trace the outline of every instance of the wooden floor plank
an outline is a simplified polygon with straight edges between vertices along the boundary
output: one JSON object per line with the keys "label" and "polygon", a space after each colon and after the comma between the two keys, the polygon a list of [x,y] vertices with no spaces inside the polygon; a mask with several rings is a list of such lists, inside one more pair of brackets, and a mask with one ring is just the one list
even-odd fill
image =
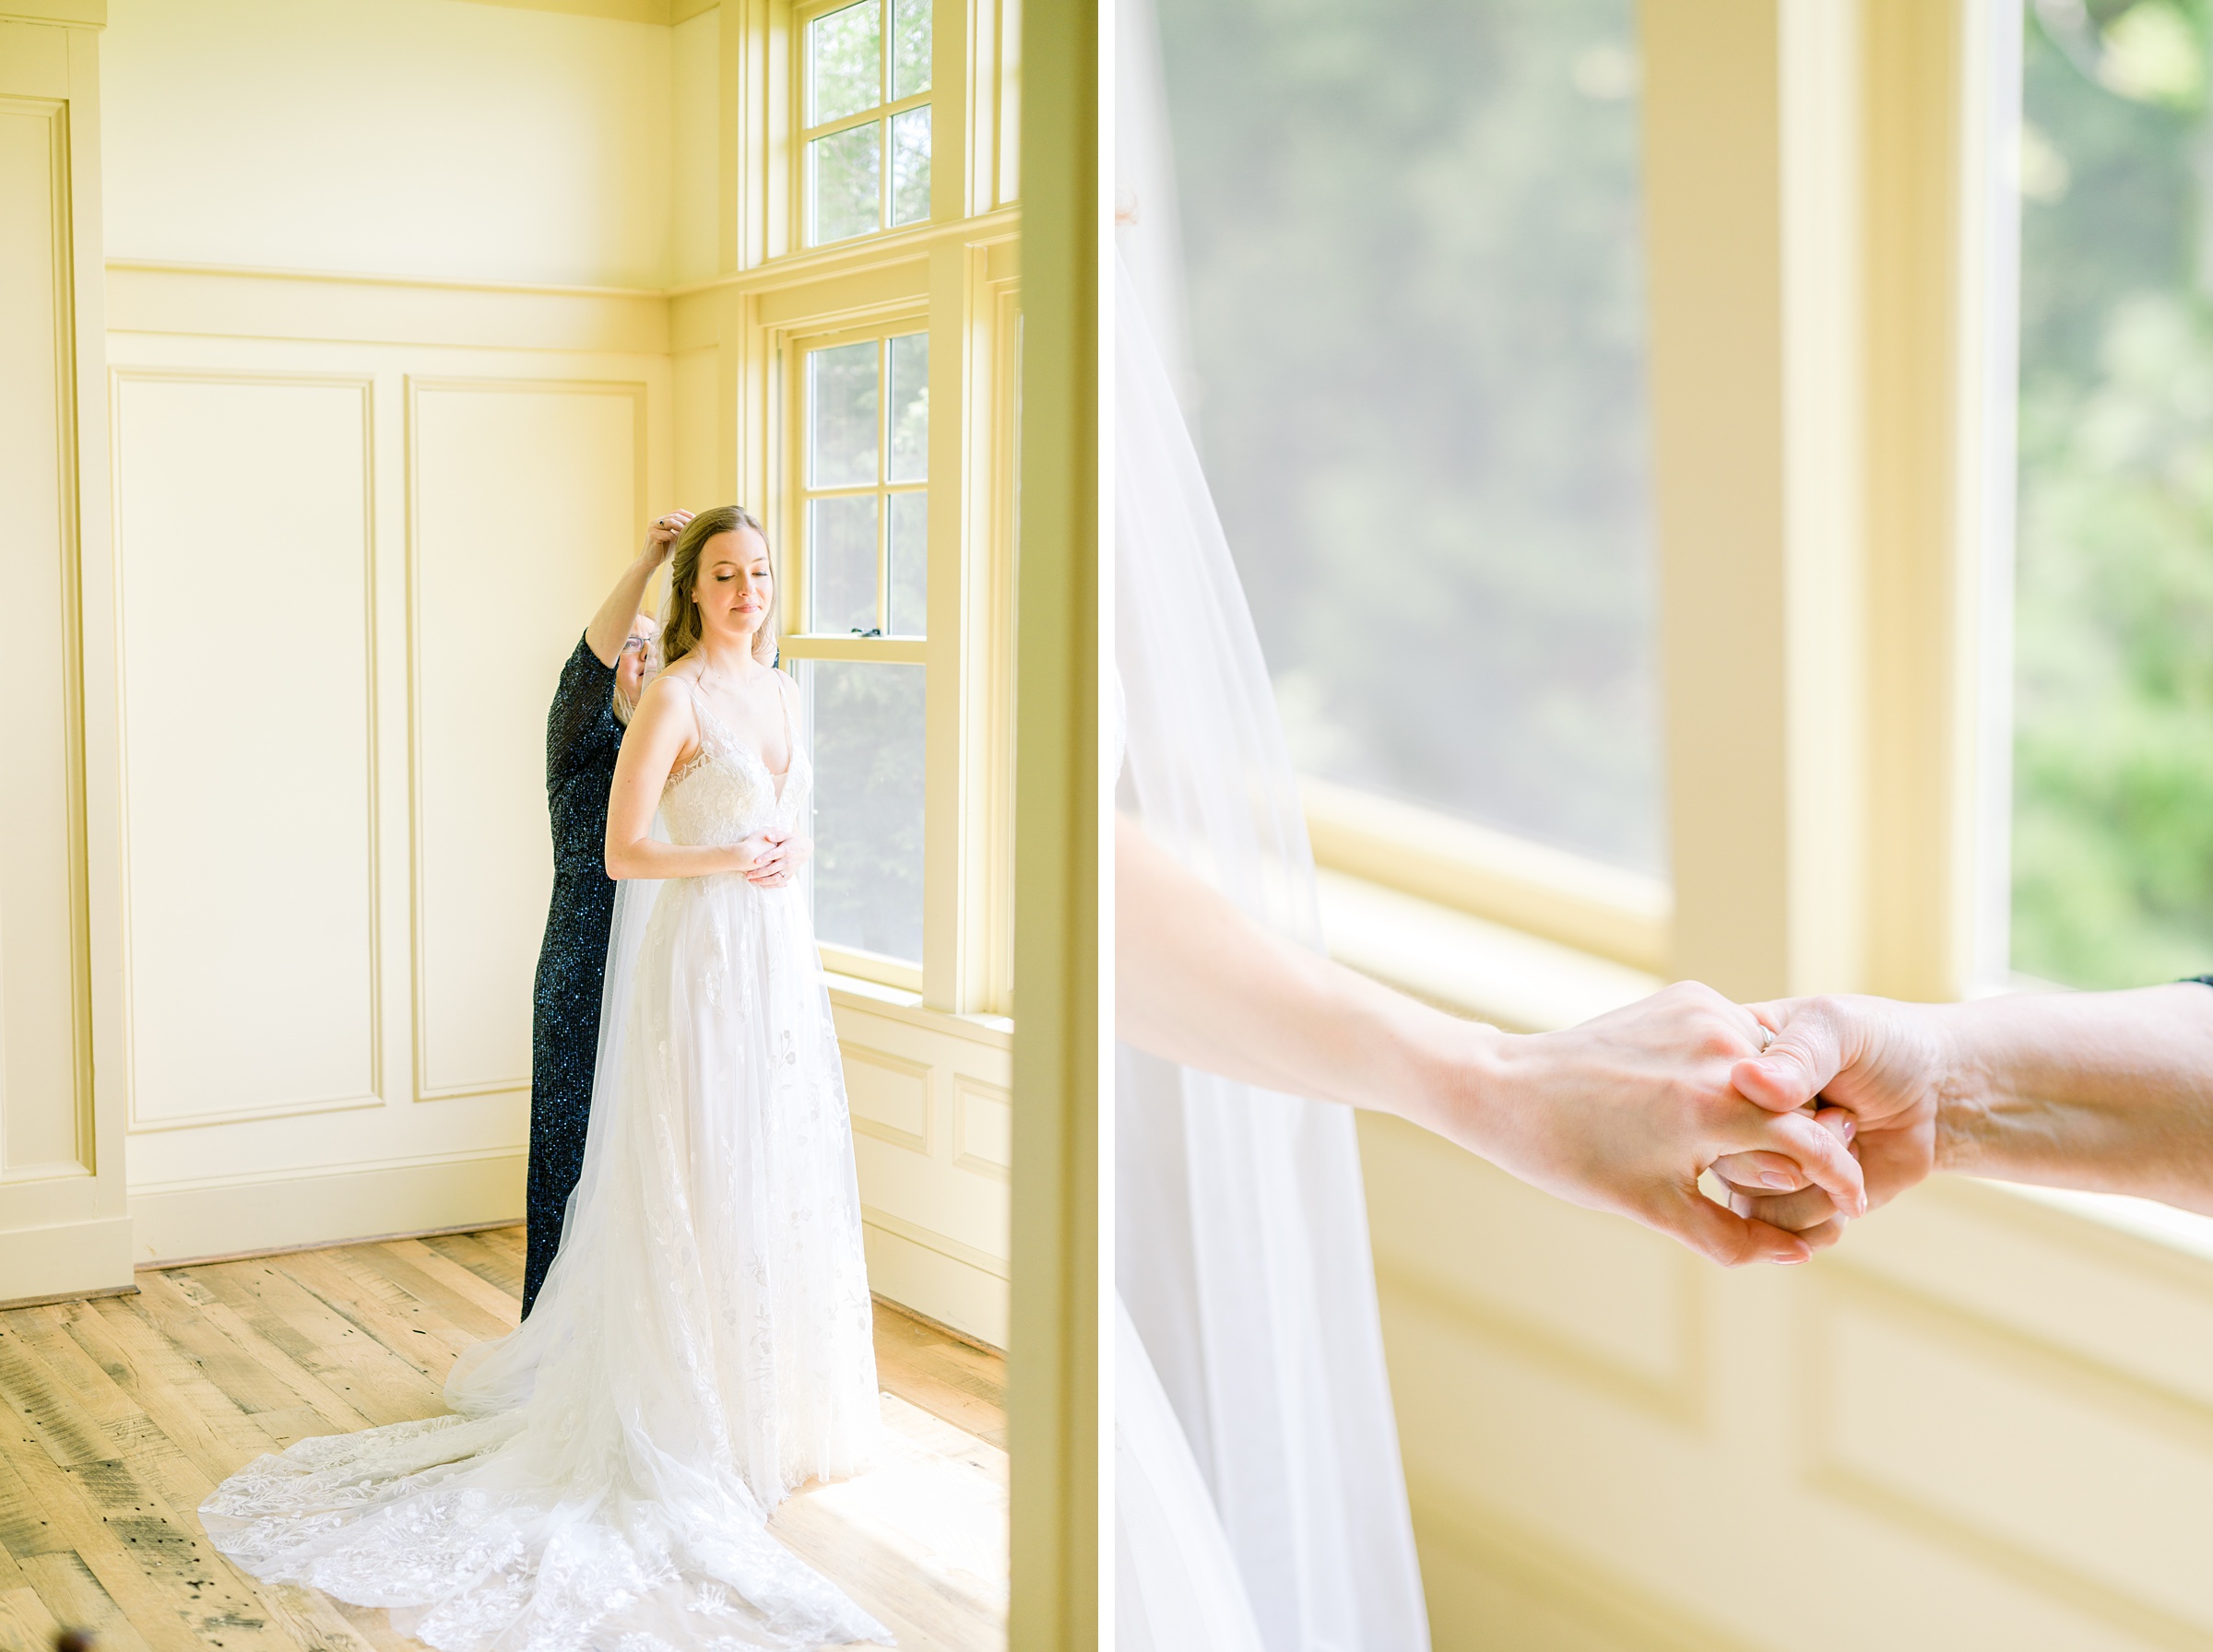
{"label": "wooden floor plank", "polygon": [[54,1463],[63,1468],[112,1459],[113,1447],[105,1432],[47,1370],[35,1351],[14,1324],[0,1325],[0,1398],[11,1407],[33,1438]]}
{"label": "wooden floor plank", "polygon": [[135,1297],[117,1299],[184,1355],[244,1413],[288,1409],[300,1402],[294,1390],[248,1353],[240,1342],[207,1316],[199,1289],[184,1277],[149,1271],[142,1277],[140,1292]]}
{"label": "wooden floor plank", "polygon": [[[222,1268],[195,1268],[195,1277],[211,1300],[203,1297],[197,1310],[207,1321],[227,1335],[292,1393],[299,1403],[316,1409],[329,1422],[331,1432],[345,1432],[371,1425],[371,1421],[340,1391],[323,1382],[314,1368],[320,1361],[312,1339],[272,1313],[253,1292],[231,1285],[229,1271]],[[167,1282],[148,1275],[150,1288],[165,1289]]]}
{"label": "wooden floor plank", "polygon": [[75,1552],[34,1557],[24,1566],[41,1604],[57,1622],[92,1632],[103,1652],[154,1652],[150,1645]]}
{"label": "wooden floor plank", "polygon": [[375,1425],[408,1420],[436,1411],[438,1387],[302,1287],[279,1265],[285,1257],[256,1263],[233,1263],[193,1271],[217,1277],[191,1280],[164,1276],[176,1291],[190,1289],[228,1304],[237,1300],[232,1292],[255,1300],[266,1313],[286,1323],[293,1363]]}
{"label": "wooden floor plank", "polygon": [[1006,1444],[1003,1358],[992,1356],[908,1316],[881,1301],[875,1307],[875,1339],[881,1383],[887,1389],[1003,1449]]}
{"label": "wooden floor plank", "polygon": [[315,1251],[278,1259],[278,1268],[365,1338],[411,1372],[423,1388],[442,1395],[444,1376],[456,1352],[432,1329],[429,1312],[393,1299],[405,1295],[376,1273],[343,1266],[334,1252]]}
{"label": "wooden floor plank", "polygon": [[466,1300],[503,1328],[496,1335],[513,1329],[519,1322],[519,1297],[504,1291],[421,1241],[402,1241],[379,1248]]}
{"label": "wooden floor plank", "polygon": [[192,1361],[162,1337],[132,1305],[136,1298],[111,1298],[86,1304],[89,1318],[72,1323],[72,1334],[92,1348],[94,1337],[102,1338],[129,1363],[119,1381],[127,1385],[165,1437],[213,1481],[270,1447],[268,1436]]}
{"label": "wooden floor plank", "polygon": [[13,1453],[10,1466],[19,1473],[56,1534],[67,1540],[68,1550],[23,1558],[21,1567],[57,1620],[98,1630],[104,1639],[122,1618],[152,1652],[194,1652],[207,1644],[244,1652],[283,1647],[285,1641],[266,1635],[266,1620],[229,1565],[212,1552],[194,1518],[188,1527],[119,1461],[61,1467],[36,1451]]}
{"label": "wooden floor plank", "polygon": [[61,1628],[28,1580],[0,1592],[0,1647],[6,1652],[51,1652]]}
{"label": "wooden floor plank", "polygon": [[[362,1247],[338,1256],[358,1268],[373,1271],[418,1303],[436,1318],[432,1328],[456,1352],[478,1342],[499,1338],[515,1329],[517,1322],[513,1304],[501,1296],[502,1311],[494,1312],[456,1285],[444,1270],[448,1270],[481,1287],[483,1283],[463,1269],[455,1268],[424,1246],[404,1255],[400,1244]],[[418,1257],[441,1266],[433,1268],[418,1264]]]}
{"label": "wooden floor plank", "polygon": [[475,1273],[520,1304],[524,1261],[507,1246],[490,1245],[473,1233],[432,1236],[422,1241],[429,1247]]}
{"label": "wooden floor plank", "polygon": [[[381,1612],[244,1576],[213,1549],[198,1524],[196,1507],[217,1482],[254,1456],[308,1436],[442,1412],[442,1378],[459,1351],[514,1328],[526,1234],[511,1228],[147,1272],[140,1293],[0,1313],[0,1652],[46,1652],[58,1623],[92,1630],[107,1652],[421,1652]],[[1003,1581],[981,1584],[931,1558],[916,1525],[858,1515],[834,1490],[788,1499],[771,1527],[893,1628],[907,1652],[989,1652],[1003,1646]],[[1004,1508],[1003,1363],[880,1304],[876,1344],[888,1415],[907,1405],[891,1470],[976,1475],[986,1529]]]}

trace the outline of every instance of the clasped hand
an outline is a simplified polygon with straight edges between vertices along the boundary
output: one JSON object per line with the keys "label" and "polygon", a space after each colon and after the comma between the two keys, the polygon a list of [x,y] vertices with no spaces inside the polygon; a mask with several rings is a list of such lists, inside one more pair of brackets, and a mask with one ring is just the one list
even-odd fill
{"label": "clasped hand", "polygon": [[749,882],[760,887],[782,887],[789,883],[814,846],[811,839],[780,829],[767,829],[742,839],[731,845],[732,864],[729,869],[743,875]]}
{"label": "clasped hand", "polygon": [[[1866,1210],[1866,1188],[1845,1114],[1832,1108],[1817,1115],[1771,1092],[1751,1098],[1735,1082],[1738,1072],[1761,1052],[1763,1022],[1753,1012],[1695,983],[1684,983],[1563,1032],[1519,1037],[1491,1036],[1460,1057],[1460,1094],[1445,1090],[1435,1111],[1419,1120],[1533,1185],[1577,1204],[1616,1211],[1662,1231],[1722,1265],[1802,1261],[1838,1235],[1839,1217],[1855,1217]],[[1729,1207],[1704,1196],[1698,1183],[1710,1169],[1732,1189]]]}
{"label": "clasped hand", "polygon": [[[1928,1025],[1877,999],[1805,998],[1739,1007],[1698,984],[1682,984],[1565,1032],[1505,1041],[1498,1056],[1505,1098],[1524,1098],[1469,1144],[1521,1177],[1575,1202],[1616,1210],[1663,1231],[1723,1265],[1800,1261],[1840,1238],[1844,1223],[1926,1176],[1935,1165],[1937,1098],[1931,1074],[1945,1070]],[[1707,1171],[1720,1183],[1727,1207],[1698,1191]]]}

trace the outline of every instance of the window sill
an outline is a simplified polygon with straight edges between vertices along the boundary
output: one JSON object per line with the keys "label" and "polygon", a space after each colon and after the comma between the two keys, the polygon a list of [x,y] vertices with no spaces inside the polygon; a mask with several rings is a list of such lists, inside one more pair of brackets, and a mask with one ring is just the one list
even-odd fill
{"label": "window sill", "polygon": [[1302,804],[1317,865],[1487,922],[1509,934],[1540,937],[1564,949],[1614,962],[1639,973],[1665,969],[1674,901],[1664,881],[1379,795],[1302,775]]}
{"label": "window sill", "polygon": [[956,1014],[926,1008],[919,993],[825,970],[822,976],[834,1006],[881,1014],[941,1032],[951,1032],[996,1048],[1011,1050],[1014,1021],[1010,1017],[984,1014]]}
{"label": "window sill", "polygon": [[1331,955],[1347,965],[1438,1006],[1515,1032],[1542,1032],[1566,1027],[1640,998],[1665,984],[1660,976],[1326,867],[1317,872],[1323,923]]}

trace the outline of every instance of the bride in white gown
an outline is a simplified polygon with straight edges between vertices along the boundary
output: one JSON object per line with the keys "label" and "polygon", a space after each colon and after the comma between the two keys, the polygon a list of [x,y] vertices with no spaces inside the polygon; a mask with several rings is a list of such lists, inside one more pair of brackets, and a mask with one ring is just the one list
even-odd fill
{"label": "bride in white gown", "polygon": [[853,1150],[839,1061],[803,891],[794,885],[812,774],[793,734],[796,687],[773,667],[774,576],[758,523],[728,506],[694,518],[672,554],[664,672],[645,690],[623,746],[609,808],[609,867],[620,888],[586,1157],[558,1254],[532,1314],[515,1333],[462,1354],[445,1387],[455,1415],[302,1442],[253,1462],[215,1490],[200,1512],[214,1543],[253,1575],[392,1610],[396,1627],[447,1652],[810,1648],[891,1635],[766,1531],[768,1512],[802,1481],[855,1474],[870,1456],[880,1420]]}

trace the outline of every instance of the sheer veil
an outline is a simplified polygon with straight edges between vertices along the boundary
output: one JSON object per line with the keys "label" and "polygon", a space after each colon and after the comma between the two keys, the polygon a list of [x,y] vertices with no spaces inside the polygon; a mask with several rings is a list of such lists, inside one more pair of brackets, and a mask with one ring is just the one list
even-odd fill
{"label": "sheer veil", "polygon": [[[1356,1139],[1350,1109],[1259,1091],[1121,1047],[1117,1050],[1118,1515],[1118,1631],[1122,1649],[1265,1646],[1267,1652],[1416,1652],[1429,1640],[1382,1349]],[[1118,262],[1116,320],[1116,657],[1124,704],[1125,751],[1116,804],[1171,855],[1260,921],[1313,949],[1323,945],[1310,856],[1290,759],[1240,582],[1131,271]],[[1151,18],[1123,0],[1123,170],[1142,218],[1148,156],[1127,148],[1147,126],[1130,98]],[[1245,1617],[1220,1594],[1241,1582]]]}
{"label": "sheer veil", "polygon": [[[598,1205],[608,1159],[607,1143],[615,1121],[619,1075],[639,950],[661,884],[656,879],[618,880],[603,984],[591,1106],[578,1181],[564,1207],[563,1235],[580,1232],[579,1213]],[[468,1417],[514,1410],[531,1398],[538,1368],[555,1333],[571,1316],[535,1306],[533,1314],[507,1337],[472,1345],[460,1352],[448,1375],[444,1398],[454,1410]],[[563,1245],[557,1253],[538,1292],[541,1304],[574,1295],[576,1245]],[[669,833],[657,813],[652,834],[666,843]],[[609,1098],[610,1105],[598,1105],[599,1097]]]}

